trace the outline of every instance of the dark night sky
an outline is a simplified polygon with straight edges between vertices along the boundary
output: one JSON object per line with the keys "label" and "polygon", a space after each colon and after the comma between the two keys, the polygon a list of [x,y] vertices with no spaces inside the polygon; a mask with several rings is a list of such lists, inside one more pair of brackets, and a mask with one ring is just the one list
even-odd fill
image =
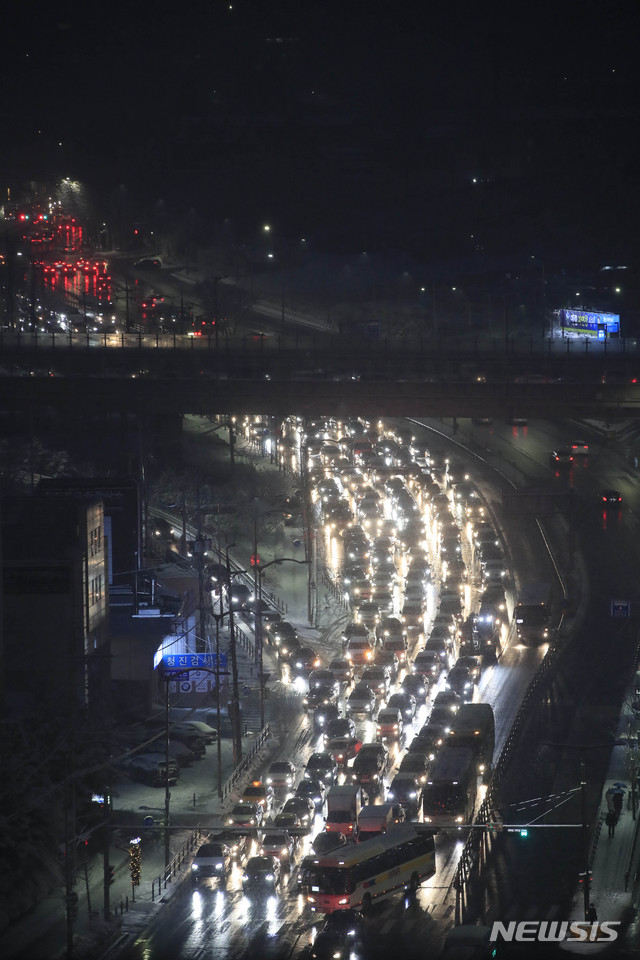
{"label": "dark night sky", "polygon": [[[243,0],[232,5],[216,0],[205,5],[114,4],[103,6],[58,3],[33,16],[29,5],[15,4],[3,13],[5,41],[0,76],[6,140],[0,151],[1,180],[40,179],[57,175],[86,180],[104,193],[122,183],[131,188],[142,211],[160,197],[178,207],[194,207],[206,218],[234,217],[243,224],[279,214],[288,231],[347,233],[347,244],[375,232],[382,246],[397,247],[436,230],[445,246],[463,232],[479,228],[489,246],[506,227],[533,219],[528,232],[548,231],[553,219],[574,221],[577,233],[592,219],[597,237],[630,230],[639,205],[637,122],[640,88],[636,54],[640,8],[634,0],[546,0],[533,4],[451,2],[447,4],[333,2],[329,0],[272,3]],[[482,192],[468,193],[473,176],[486,180]]]}

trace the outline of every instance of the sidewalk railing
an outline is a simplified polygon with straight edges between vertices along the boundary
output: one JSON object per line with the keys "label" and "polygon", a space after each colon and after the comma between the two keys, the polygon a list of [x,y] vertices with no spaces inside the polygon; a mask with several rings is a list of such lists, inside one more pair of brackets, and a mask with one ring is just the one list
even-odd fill
{"label": "sidewalk railing", "polygon": [[201,840],[203,835],[200,828],[196,828],[184,843],[180,850],[158,876],[152,880],[151,887],[151,900],[154,901],[174,878],[180,870],[187,857]]}
{"label": "sidewalk railing", "polygon": [[223,802],[228,796],[236,784],[247,771],[251,765],[257,753],[264,745],[271,734],[271,729],[270,724],[266,724],[259,734],[248,752],[234,769],[230,777],[222,787],[221,792]]}

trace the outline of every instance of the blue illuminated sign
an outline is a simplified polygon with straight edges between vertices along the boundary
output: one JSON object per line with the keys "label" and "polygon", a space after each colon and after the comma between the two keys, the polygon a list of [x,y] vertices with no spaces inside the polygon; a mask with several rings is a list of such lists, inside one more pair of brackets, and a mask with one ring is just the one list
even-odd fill
{"label": "blue illuminated sign", "polygon": [[561,325],[568,330],[582,333],[587,336],[594,336],[599,339],[603,339],[614,334],[620,334],[620,316],[614,314],[565,309],[560,311]]}
{"label": "blue illuminated sign", "polygon": [[[162,673],[166,675],[174,675],[182,674],[186,671],[201,669],[216,672],[216,655],[212,653],[175,653],[177,654],[164,655],[158,665]],[[226,670],[227,664],[227,654],[220,654],[220,671]]]}

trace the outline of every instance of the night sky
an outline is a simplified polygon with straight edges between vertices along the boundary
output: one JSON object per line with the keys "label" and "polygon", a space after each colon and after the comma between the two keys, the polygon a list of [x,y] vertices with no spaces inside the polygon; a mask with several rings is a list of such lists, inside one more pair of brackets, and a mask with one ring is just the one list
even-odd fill
{"label": "night sky", "polygon": [[202,226],[231,218],[243,236],[268,217],[290,236],[306,234],[335,249],[398,251],[423,257],[523,249],[549,252],[576,247],[597,255],[632,245],[640,202],[637,123],[640,101],[637,44],[640,8],[634,0],[563,0],[528,5],[499,3],[381,4],[318,2],[215,2],[204,5],[51,5],[34,18],[27,4],[13,4],[3,15],[1,180],[6,184],[68,176],[90,184],[99,207],[121,184],[127,189],[133,213],[144,220],[160,199],[168,211],[194,210]]}

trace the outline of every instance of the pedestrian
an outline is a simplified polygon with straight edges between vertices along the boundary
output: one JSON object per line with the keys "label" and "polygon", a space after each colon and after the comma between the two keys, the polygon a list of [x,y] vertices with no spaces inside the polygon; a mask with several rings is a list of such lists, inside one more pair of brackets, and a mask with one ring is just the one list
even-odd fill
{"label": "pedestrian", "polygon": [[606,791],[605,797],[608,811],[615,812],[614,801],[614,790],[610,789]]}
{"label": "pedestrian", "polygon": [[614,811],[616,813],[616,817],[618,820],[622,812],[623,800],[623,795],[621,791],[619,792],[615,792],[613,797]]}
{"label": "pedestrian", "polygon": [[608,827],[608,837],[613,838],[615,834],[615,830],[617,819],[615,812],[611,809],[607,814],[605,821]]}
{"label": "pedestrian", "polygon": [[597,912],[595,906],[593,902],[590,902],[588,911],[587,918],[591,923],[597,922]]}

